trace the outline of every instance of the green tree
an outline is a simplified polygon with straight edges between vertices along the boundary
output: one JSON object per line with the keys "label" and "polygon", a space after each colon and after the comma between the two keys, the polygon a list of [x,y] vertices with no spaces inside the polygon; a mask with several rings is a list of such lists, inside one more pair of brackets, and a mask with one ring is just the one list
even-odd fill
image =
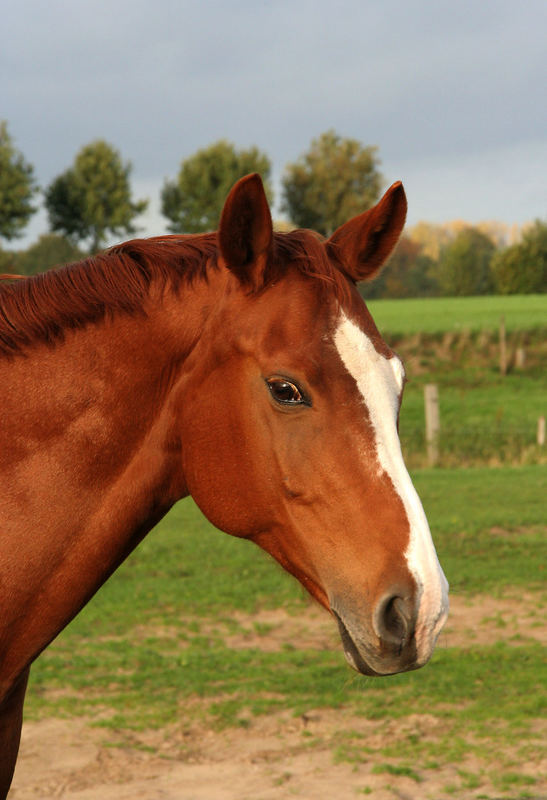
{"label": "green tree", "polygon": [[134,218],[145,211],[148,200],[132,201],[129,178],[131,170],[131,163],[124,164],[119,153],[105,141],[98,140],[87,145],[77,154],[73,166],[56,178],[46,190],[45,199],[51,231],[63,233],[73,241],[90,240],[91,252],[100,249],[108,234],[119,236],[135,233]]}
{"label": "green tree", "polygon": [[32,204],[32,199],[37,190],[34,177],[34,171],[32,166],[26,162],[22,154],[14,147],[12,139],[9,133],[6,121],[0,121],[0,235],[8,241],[20,235],[31,217],[37,210]]}
{"label": "green tree", "polygon": [[424,297],[436,295],[438,290],[437,284],[432,276],[432,272],[435,265],[433,260],[423,253],[421,245],[408,237],[404,235],[398,243],[394,252],[378,277],[372,281],[361,284],[359,288],[363,298],[389,298]]}
{"label": "green tree", "polygon": [[233,144],[225,140],[221,140],[199,151],[182,162],[176,180],[165,182],[161,194],[161,202],[162,214],[170,220],[169,230],[176,233],[196,233],[214,230],[218,227],[220,216],[227,194],[238,179],[250,173],[256,172],[261,175],[269,201],[273,201],[270,183],[271,163],[267,155],[252,147],[246,150],[237,150]]}
{"label": "green tree", "polygon": [[283,193],[282,209],[298,227],[311,228],[327,236],[347,220],[369,208],[377,201],[380,191],[382,178],[378,168],[377,148],[372,146],[365,147],[357,140],[341,137],[331,129],[312,141],[309,151],[304,153],[297,162],[287,165],[282,179]]}
{"label": "green tree", "polygon": [[533,226],[528,229],[524,234],[521,242],[496,253],[492,262],[492,271],[497,292],[501,294],[514,294],[543,293],[547,292],[547,221],[536,220]]}
{"label": "green tree", "polygon": [[26,250],[16,254],[16,266],[19,273],[29,275],[40,273],[53,267],[79,260],[83,257],[83,253],[70,241],[66,237],[51,233],[41,235],[38,240]]}
{"label": "green tree", "polygon": [[0,247],[0,274],[18,274],[19,270],[17,260],[17,253],[5,250]]}
{"label": "green tree", "polygon": [[460,231],[451,243],[442,250],[437,269],[437,276],[441,294],[448,296],[463,296],[487,294],[493,290],[493,283],[490,266],[496,247],[490,238],[471,226]]}

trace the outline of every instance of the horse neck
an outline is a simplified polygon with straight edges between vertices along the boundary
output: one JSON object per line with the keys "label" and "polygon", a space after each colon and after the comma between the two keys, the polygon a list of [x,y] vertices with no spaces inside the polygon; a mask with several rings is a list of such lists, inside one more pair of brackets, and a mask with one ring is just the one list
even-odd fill
{"label": "horse neck", "polygon": [[52,349],[38,344],[23,357],[0,363],[2,426],[0,446],[0,478],[4,492],[0,512],[0,564],[10,564],[0,590],[3,621],[0,625],[0,698],[3,681],[19,672],[66,624],[173,503],[187,493],[180,466],[181,435],[176,423],[176,388],[186,358],[198,336],[205,302],[203,286],[181,289],[179,297],[167,296],[162,304],[152,297],[144,315],[122,316],[67,335],[65,341]]}

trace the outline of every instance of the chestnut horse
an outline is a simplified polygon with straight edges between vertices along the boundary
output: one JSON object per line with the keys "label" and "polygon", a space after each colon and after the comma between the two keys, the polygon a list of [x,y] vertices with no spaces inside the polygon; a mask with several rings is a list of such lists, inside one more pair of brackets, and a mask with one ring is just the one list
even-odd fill
{"label": "chestnut horse", "polygon": [[24,696],[30,663],[77,613],[144,536],[178,499],[191,494],[208,519],[224,532],[252,540],[279,561],[336,619],[348,662],[362,674],[385,675],[419,667],[428,661],[447,613],[447,584],[438,562],[423,509],[404,466],[396,429],[405,376],[401,359],[384,343],[354,283],[374,276],[395,246],[405,222],[406,200],[402,184],[394,184],[375,207],[346,223],[326,241],[310,231],[275,233],[260,177],[252,174],[238,181],[225,202],[218,233],[134,240],[76,264],[0,287],[0,411],[2,444],[0,452],[0,798],[7,795],[18,750]]}

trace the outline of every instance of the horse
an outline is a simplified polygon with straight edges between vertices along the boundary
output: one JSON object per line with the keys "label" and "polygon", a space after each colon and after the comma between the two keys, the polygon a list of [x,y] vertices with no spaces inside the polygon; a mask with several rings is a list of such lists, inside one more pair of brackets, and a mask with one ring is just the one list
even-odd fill
{"label": "horse", "polygon": [[19,746],[24,698],[30,664],[76,614],[174,503],[189,494],[215,527],[261,546],[333,615],[348,663],[361,674],[379,676],[418,668],[428,662],[448,611],[448,586],[438,560],[423,508],[405,467],[398,437],[398,420],[405,378],[403,363],[382,338],[355,284],[376,275],[398,241],[408,208],[402,183],[394,183],[375,206],[347,222],[326,239],[309,230],[275,233],[262,181],[255,173],[239,180],[226,198],[217,233],[133,239],[83,261],[0,287],[0,609],[0,798],[8,794]]}

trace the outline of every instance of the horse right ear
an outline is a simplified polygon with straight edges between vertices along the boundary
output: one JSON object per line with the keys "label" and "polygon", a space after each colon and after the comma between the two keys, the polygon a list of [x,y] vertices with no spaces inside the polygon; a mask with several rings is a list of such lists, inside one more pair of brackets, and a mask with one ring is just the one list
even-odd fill
{"label": "horse right ear", "polygon": [[402,182],[396,182],[389,188],[381,199],[374,207],[339,227],[326,243],[328,252],[338,260],[344,270],[354,281],[369,280],[375,277],[399,240],[405,221],[407,209],[407,202]]}
{"label": "horse right ear", "polygon": [[271,215],[261,178],[258,174],[254,173],[240,179],[234,186],[227,197],[220,220],[218,235],[220,253],[228,269],[236,275],[241,282],[256,287],[261,285],[264,272],[270,260],[273,247],[273,229]]}

